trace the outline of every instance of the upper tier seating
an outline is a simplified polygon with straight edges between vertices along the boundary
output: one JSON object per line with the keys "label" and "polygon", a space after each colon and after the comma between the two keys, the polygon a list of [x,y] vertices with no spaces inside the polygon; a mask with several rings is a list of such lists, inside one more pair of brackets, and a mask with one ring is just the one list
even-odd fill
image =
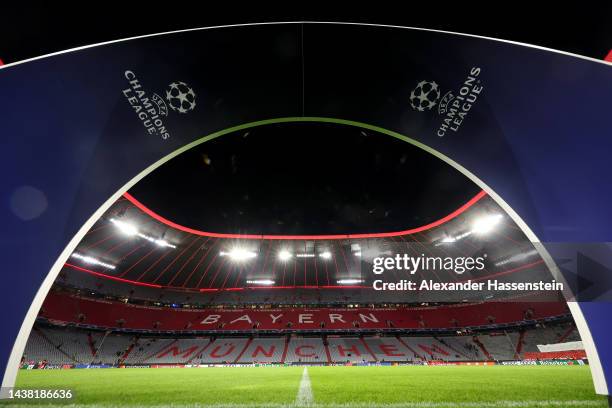
{"label": "upper tier seating", "polygon": [[[83,298],[68,294],[50,293],[45,300],[40,316],[49,320],[105,328],[127,328],[156,331],[241,331],[271,330],[280,332],[288,330],[334,330],[357,331],[361,329],[413,329],[471,327],[491,325],[490,320],[493,316],[496,324],[523,321],[526,305],[518,302],[502,303],[463,304],[434,307],[392,308],[352,308],[318,309],[296,308],[268,309],[188,309],[134,305],[99,299]],[[530,307],[534,319],[566,314],[566,305],[562,303],[542,303]]]}

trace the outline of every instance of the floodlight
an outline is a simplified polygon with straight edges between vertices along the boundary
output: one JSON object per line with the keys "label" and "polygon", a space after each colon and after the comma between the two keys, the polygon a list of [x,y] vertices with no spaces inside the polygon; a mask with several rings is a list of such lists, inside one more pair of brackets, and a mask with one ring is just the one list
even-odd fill
{"label": "floodlight", "polygon": [[112,218],[110,220],[111,224],[112,223],[123,233],[130,236],[133,236],[138,234],[138,229],[133,225],[129,223],[119,220]]}
{"label": "floodlight", "polygon": [[229,256],[231,260],[238,261],[242,261],[246,260],[251,259],[257,256],[258,255],[254,252],[247,250],[239,248],[235,248],[228,252],[220,252],[220,256]]}
{"label": "floodlight", "polygon": [[495,214],[493,215],[489,215],[476,219],[472,225],[472,232],[478,234],[484,234],[489,232],[500,222],[502,218],[502,214]]}
{"label": "floodlight", "polygon": [[258,285],[263,285],[267,286],[274,285],[275,281],[268,279],[258,279],[254,280],[247,280],[246,282],[247,284]]}
{"label": "floodlight", "polygon": [[339,284],[346,284],[346,285],[362,283],[364,281],[360,279],[341,279],[336,281]]}
{"label": "floodlight", "polygon": [[331,259],[332,256],[330,252],[328,251],[327,251],[320,253],[319,256],[324,259]]}
{"label": "floodlight", "polygon": [[78,253],[74,253],[70,256],[76,259],[78,259],[88,264],[98,265],[108,269],[110,269],[114,270],[116,266],[101,261],[96,258],[90,256],[84,255]]}
{"label": "floodlight", "polygon": [[293,256],[289,251],[285,250],[281,250],[278,254],[278,258],[282,261],[286,261],[290,259]]}

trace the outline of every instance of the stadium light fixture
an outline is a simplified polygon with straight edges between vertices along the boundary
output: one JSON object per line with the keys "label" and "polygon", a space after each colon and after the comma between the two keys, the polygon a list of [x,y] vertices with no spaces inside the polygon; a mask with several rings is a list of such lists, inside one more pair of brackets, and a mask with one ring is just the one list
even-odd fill
{"label": "stadium light fixture", "polygon": [[501,266],[510,263],[523,261],[534,255],[538,254],[537,250],[533,249],[531,249],[531,250],[511,256],[503,260],[499,261],[495,263],[495,266]]}
{"label": "stadium light fixture", "polygon": [[293,255],[288,251],[286,250],[281,250],[278,255],[278,258],[282,261],[287,261],[292,258]]}
{"label": "stadium light fixture", "polygon": [[137,228],[133,225],[129,223],[119,220],[112,218],[110,220],[111,224],[112,223],[123,233],[129,236],[134,236],[139,234],[139,232]]}
{"label": "stadium light fixture", "polygon": [[176,248],[176,245],[171,244],[165,240],[161,239],[154,238],[141,233],[139,233],[138,236],[151,242],[154,243],[159,246],[162,247]]}
{"label": "stadium light fixture", "polygon": [[331,259],[332,255],[331,256],[331,252],[327,251],[320,253],[319,256],[324,259]]}
{"label": "stadium light fixture", "polygon": [[478,234],[485,234],[489,232],[500,222],[502,218],[502,214],[495,214],[493,215],[489,215],[476,219],[472,225],[472,232]]}
{"label": "stadium light fixture", "polygon": [[254,280],[247,280],[246,282],[247,284],[256,285],[261,285],[268,286],[276,284],[274,280],[266,279],[258,279]]}
{"label": "stadium light fixture", "polygon": [[336,281],[339,284],[346,285],[363,283],[363,280],[359,279],[341,279]]}
{"label": "stadium light fixture", "polygon": [[301,258],[314,258],[316,255],[313,253],[298,253],[297,252],[296,257]]}
{"label": "stadium light fixture", "polygon": [[112,218],[109,220],[123,233],[129,236],[137,236],[141,238],[145,239],[162,247],[176,248],[176,246],[163,239],[160,239],[149,236],[140,232],[137,227],[130,223]]}
{"label": "stadium light fixture", "polygon": [[221,251],[219,256],[228,256],[231,260],[240,262],[241,261],[245,261],[249,259],[255,258],[257,255],[255,252],[239,248],[235,248],[228,252]]}
{"label": "stadium light fixture", "polygon": [[171,244],[166,241],[162,239],[157,239],[154,241],[158,246],[165,247],[176,248],[176,246]]}
{"label": "stadium light fixture", "polygon": [[71,254],[72,259],[73,258],[78,259],[84,262],[84,263],[101,266],[108,269],[114,270],[116,266],[101,261],[96,258],[89,256],[83,255],[78,253],[75,253]]}
{"label": "stadium light fixture", "polygon": [[470,236],[473,232],[474,231],[467,231],[463,233],[458,235],[452,236],[447,236],[441,240],[437,241],[435,244],[436,247],[448,243],[453,243],[458,241],[466,237]]}

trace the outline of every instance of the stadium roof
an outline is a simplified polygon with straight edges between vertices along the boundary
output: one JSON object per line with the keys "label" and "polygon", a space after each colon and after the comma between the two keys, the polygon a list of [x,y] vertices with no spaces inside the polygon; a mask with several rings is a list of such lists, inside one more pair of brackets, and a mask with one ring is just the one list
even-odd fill
{"label": "stadium roof", "polygon": [[[410,144],[388,136],[343,125],[301,122],[264,126],[232,134],[204,143],[163,165],[139,183],[114,204],[95,224],[75,250],[60,277],[76,272],[133,285],[202,293],[251,289],[350,289],[371,288],[371,273],[362,274],[374,256],[401,251],[426,256],[453,257],[487,255],[486,270],[463,275],[433,276],[440,281],[500,276],[507,279],[524,270],[546,269],[533,246],[520,230],[495,202],[463,175],[434,156]],[[487,230],[484,234],[478,232],[483,221]]]}
{"label": "stadium roof", "polygon": [[[508,279],[519,272],[546,268],[532,244],[485,192],[481,192],[439,221],[407,231],[390,232],[382,235],[336,236],[228,236],[189,229],[166,221],[128,195],[119,199],[91,229],[74,252],[65,267],[65,271],[80,272],[102,278],[142,286],[199,292],[253,289],[345,289],[367,288],[369,271],[363,275],[363,262],[371,261],[372,257],[397,251],[398,246],[415,256],[421,255],[447,257],[475,256],[484,253],[488,256],[485,270],[460,276],[435,274],[431,276],[440,281],[497,276]],[[495,227],[485,228],[487,233],[480,233],[482,220],[493,223]]]}

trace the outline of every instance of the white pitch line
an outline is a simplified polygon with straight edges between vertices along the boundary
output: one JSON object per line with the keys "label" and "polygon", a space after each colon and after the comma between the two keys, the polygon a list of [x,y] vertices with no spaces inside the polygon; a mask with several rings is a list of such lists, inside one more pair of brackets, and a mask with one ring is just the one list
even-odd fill
{"label": "white pitch line", "polygon": [[309,406],[313,404],[314,400],[313,394],[311,386],[311,383],[308,372],[307,367],[304,368],[299,388],[295,403],[295,406]]}

